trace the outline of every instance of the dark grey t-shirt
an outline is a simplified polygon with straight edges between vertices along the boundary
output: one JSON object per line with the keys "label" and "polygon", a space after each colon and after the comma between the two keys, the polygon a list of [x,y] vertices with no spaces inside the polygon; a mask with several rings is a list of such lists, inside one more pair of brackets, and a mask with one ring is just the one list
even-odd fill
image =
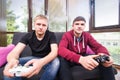
{"label": "dark grey t-shirt", "polygon": [[43,39],[42,40],[38,40],[35,34],[35,31],[27,33],[24,37],[21,37],[23,38],[19,41],[21,42],[25,44],[25,45],[29,45],[32,51],[32,56],[40,57],[44,57],[45,56],[51,51],[50,44],[55,43],[57,44],[56,38],[54,33],[47,30]]}

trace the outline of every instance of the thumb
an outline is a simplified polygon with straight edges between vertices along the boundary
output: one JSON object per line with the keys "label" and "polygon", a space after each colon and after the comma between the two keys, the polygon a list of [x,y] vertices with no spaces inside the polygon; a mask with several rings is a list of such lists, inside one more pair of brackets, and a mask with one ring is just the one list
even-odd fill
{"label": "thumb", "polygon": [[24,64],[24,66],[28,66],[33,64],[33,61],[31,60],[29,61],[28,62]]}
{"label": "thumb", "polygon": [[93,58],[95,58],[99,56],[100,55],[89,55]]}

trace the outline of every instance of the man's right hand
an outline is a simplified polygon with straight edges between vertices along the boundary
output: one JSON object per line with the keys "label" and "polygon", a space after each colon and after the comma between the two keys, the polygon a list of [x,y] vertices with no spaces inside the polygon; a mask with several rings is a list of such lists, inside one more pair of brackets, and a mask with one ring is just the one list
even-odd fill
{"label": "man's right hand", "polygon": [[5,76],[10,77],[14,77],[14,74],[10,73],[9,70],[10,69],[17,66],[19,62],[17,59],[11,59],[6,65],[3,72]]}
{"label": "man's right hand", "polygon": [[85,68],[89,70],[92,70],[100,64],[98,62],[93,59],[98,56],[100,55],[89,55],[87,56],[81,56],[79,60],[79,63]]}

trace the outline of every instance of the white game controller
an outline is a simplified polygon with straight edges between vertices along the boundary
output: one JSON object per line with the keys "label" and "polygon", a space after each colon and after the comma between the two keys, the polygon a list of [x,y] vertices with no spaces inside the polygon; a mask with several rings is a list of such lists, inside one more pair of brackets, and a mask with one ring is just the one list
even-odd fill
{"label": "white game controller", "polygon": [[22,73],[27,72],[33,67],[31,66],[27,66],[29,67],[19,65],[19,66],[13,68],[9,70],[9,72],[14,74],[15,76],[20,77]]}

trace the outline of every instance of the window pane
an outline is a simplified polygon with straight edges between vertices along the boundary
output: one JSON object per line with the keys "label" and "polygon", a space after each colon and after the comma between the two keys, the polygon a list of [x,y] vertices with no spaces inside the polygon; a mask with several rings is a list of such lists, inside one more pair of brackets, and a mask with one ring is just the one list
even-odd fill
{"label": "window pane", "polygon": [[[0,0],[0,32],[5,31],[6,31],[6,1],[4,0]],[[0,37],[0,39],[1,39],[1,38]]]}
{"label": "window pane", "polygon": [[112,56],[113,59],[115,64],[119,64],[120,66],[120,58],[119,60],[120,54],[120,32],[110,32],[106,33],[92,33],[92,35],[93,35],[96,40],[97,38],[97,41],[104,45],[108,50],[109,51],[111,56]]}
{"label": "window pane", "polygon": [[7,0],[7,1],[6,5],[7,3],[6,8],[6,16],[7,20],[6,18],[7,22],[7,31],[12,32],[18,31],[21,32],[26,32],[27,30],[27,25],[28,15],[27,0]]}
{"label": "window pane", "polygon": [[68,9],[69,7],[68,12],[68,17],[69,15],[68,20],[69,23],[68,26],[69,24],[68,29],[69,30],[73,27],[71,27],[73,19],[78,16],[83,16],[86,20],[86,29],[84,30],[88,31],[89,29],[89,19],[90,15],[89,4],[89,0],[69,0],[68,5]]}
{"label": "window pane", "polygon": [[53,31],[57,32],[55,31],[60,32],[65,32],[66,30],[66,17],[67,19],[66,14],[66,0],[48,0],[48,11],[49,25],[49,30]]}
{"label": "window pane", "polygon": [[95,0],[95,27],[101,27],[113,25],[118,25],[119,23],[119,0]]}
{"label": "window pane", "polygon": [[[34,16],[35,17],[40,14],[45,14],[45,13],[44,9],[45,11],[44,6],[44,1],[46,0],[32,0],[32,16],[34,20]],[[34,29],[34,25],[32,28]],[[32,25],[33,25],[33,24],[32,23]]]}
{"label": "window pane", "polygon": [[7,45],[12,43],[13,38],[13,34],[7,34]]}
{"label": "window pane", "polygon": [[44,9],[45,11],[44,6],[44,0],[32,0],[32,9],[33,13],[32,11],[33,17],[34,17],[40,14],[44,14]]}

